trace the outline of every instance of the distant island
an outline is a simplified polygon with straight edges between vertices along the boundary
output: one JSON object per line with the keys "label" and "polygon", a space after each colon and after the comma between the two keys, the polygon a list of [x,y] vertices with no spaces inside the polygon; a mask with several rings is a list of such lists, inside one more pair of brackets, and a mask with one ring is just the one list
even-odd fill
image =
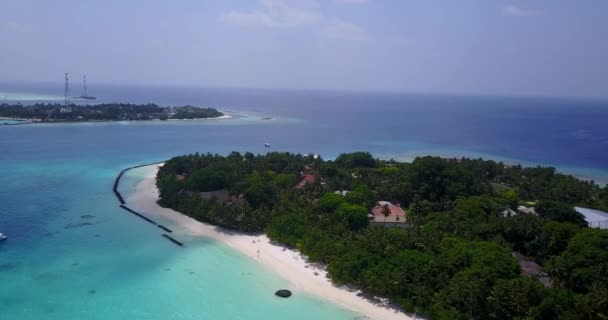
{"label": "distant island", "polygon": [[334,161],[325,161],[319,157],[285,153],[254,154],[233,152],[227,156],[199,153],[172,158],[157,170],[156,183],[159,190],[158,203],[201,221],[248,233],[265,232],[272,241],[297,249],[308,257],[308,262],[326,266],[327,274],[334,283],[360,289],[363,295],[379,301],[377,297],[387,297],[392,304],[432,319],[597,319],[605,315],[608,292],[608,230],[590,228],[575,205],[608,210],[608,187],[555,172],[555,168],[511,166],[498,162],[479,159],[447,159],[429,156],[416,158],[412,163],[379,160],[364,152],[342,154]]}
{"label": "distant island", "polygon": [[19,119],[29,120],[35,122],[63,122],[94,121],[154,120],[185,119],[197,119],[216,118],[224,116],[223,113],[214,108],[205,108],[190,106],[161,107],[155,104],[103,103],[105,104],[83,105],[72,104],[68,105],[56,104],[37,104],[25,106],[21,105],[0,104],[0,118]]}

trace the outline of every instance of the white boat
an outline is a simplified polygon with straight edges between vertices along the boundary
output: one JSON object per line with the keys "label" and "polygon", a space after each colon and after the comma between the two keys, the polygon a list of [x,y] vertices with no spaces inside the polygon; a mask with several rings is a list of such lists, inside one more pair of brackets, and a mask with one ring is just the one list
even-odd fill
{"label": "white boat", "polygon": [[1,233],[0,234],[0,241],[8,239],[7,238],[7,236],[6,236]]}
{"label": "white boat", "polygon": [[269,143],[265,143],[264,145],[265,147],[269,147],[272,145]]}

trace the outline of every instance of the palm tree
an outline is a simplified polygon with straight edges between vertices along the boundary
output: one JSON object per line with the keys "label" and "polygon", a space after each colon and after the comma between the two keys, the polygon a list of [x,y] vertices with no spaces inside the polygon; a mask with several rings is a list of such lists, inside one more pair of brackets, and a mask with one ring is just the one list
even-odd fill
{"label": "palm tree", "polygon": [[390,214],[389,205],[387,204],[386,203],[383,207],[382,212],[386,219]]}

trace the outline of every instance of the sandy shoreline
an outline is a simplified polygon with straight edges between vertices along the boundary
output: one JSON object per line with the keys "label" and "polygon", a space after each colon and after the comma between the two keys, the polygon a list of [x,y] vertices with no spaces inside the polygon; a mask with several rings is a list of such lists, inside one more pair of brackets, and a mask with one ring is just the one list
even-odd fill
{"label": "sandy shoreline", "polygon": [[183,119],[167,119],[167,121],[180,121],[197,120],[216,120],[225,119],[229,119],[233,118],[233,116],[228,114],[224,114],[224,115],[216,117],[202,118]]}
{"label": "sandy shoreline", "polygon": [[158,198],[158,190],[155,184],[155,177],[157,170],[157,165],[145,167],[145,177],[138,184],[134,193],[125,200],[132,209],[147,213],[151,218],[160,217],[173,223],[176,233],[191,236],[207,237],[224,243],[255,260],[293,284],[294,294],[298,291],[303,291],[334,303],[344,308],[355,312],[374,320],[415,319],[402,312],[375,304],[361,297],[357,296],[357,292],[336,287],[327,279],[325,270],[309,265],[297,251],[285,249],[281,246],[271,244],[269,240],[265,235],[255,236],[243,234],[200,222],[172,210],[160,207],[156,202]]}

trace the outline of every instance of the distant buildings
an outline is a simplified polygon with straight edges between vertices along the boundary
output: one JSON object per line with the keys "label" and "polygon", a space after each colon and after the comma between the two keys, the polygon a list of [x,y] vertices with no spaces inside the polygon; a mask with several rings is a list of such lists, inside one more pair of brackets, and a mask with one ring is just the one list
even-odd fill
{"label": "distant buildings", "polygon": [[526,214],[537,215],[537,214],[534,207],[528,207],[521,205],[519,205],[515,210],[509,209],[511,208],[506,208],[502,213],[504,217],[514,216],[520,214]]}
{"label": "distant buildings", "polygon": [[523,213],[528,214],[532,214],[536,215],[536,213],[534,207],[528,207],[521,205],[517,207],[517,211]]}
{"label": "distant buildings", "polygon": [[386,201],[378,201],[374,207],[370,211],[368,216],[370,221],[370,225],[382,226],[387,227],[409,227],[409,223],[407,223],[407,217],[405,212],[398,204],[394,204],[390,202]]}

